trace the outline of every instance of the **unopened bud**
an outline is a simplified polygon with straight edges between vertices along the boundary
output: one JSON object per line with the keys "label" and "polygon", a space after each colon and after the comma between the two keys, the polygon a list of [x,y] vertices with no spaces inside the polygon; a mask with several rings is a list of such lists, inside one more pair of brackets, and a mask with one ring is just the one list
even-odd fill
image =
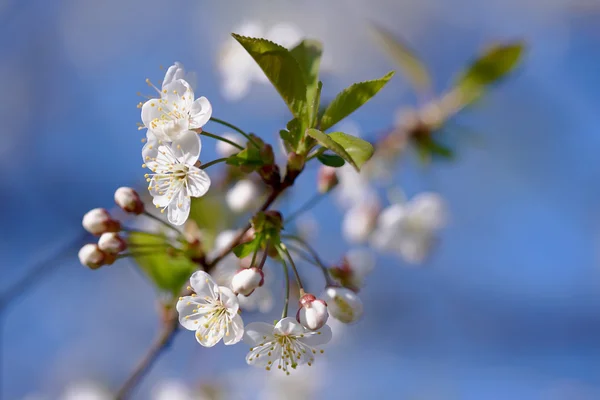
{"label": "unopened bud", "polygon": [[101,251],[111,254],[117,254],[123,251],[127,248],[127,244],[125,240],[118,235],[120,234],[113,232],[109,232],[102,234],[98,242],[98,246]]}
{"label": "unopened bud", "polygon": [[245,179],[238,182],[229,190],[226,196],[226,202],[230,209],[235,212],[243,212],[252,209],[260,200],[260,193],[257,184],[251,180]]}
{"label": "unopened bud", "polygon": [[300,307],[296,316],[297,321],[306,328],[310,330],[318,330],[326,324],[329,315],[326,302],[320,299],[317,299],[313,294],[306,294],[300,298],[299,305]]}
{"label": "unopened bud", "polygon": [[288,173],[291,171],[299,172],[300,171],[304,168],[305,160],[305,158],[294,152],[290,152],[288,155],[288,164],[287,162]]}
{"label": "unopened bud", "polygon": [[265,212],[265,216],[267,220],[268,223],[273,227],[281,229],[283,226],[283,218],[282,214],[278,211],[272,210],[270,210]]}
{"label": "unopened bud", "polygon": [[93,209],[84,215],[82,222],[83,227],[89,232],[94,235],[98,236],[106,232],[119,232],[121,228],[120,223],[112,218],[108,212],[108,211],[102,208]]}
{"label": "unopened bud", "polygon": [[338,176],[335,168],[328,166],[322,165],[318,172],[318,180],[317,184],[319,193],[326,193],[330,191],[338,185],[339,181]]}
{"label": "unopened bud", "polygon": [[107,257],[107,254],[101,250],[97,244],[85,244],[80,250],[78,254],[79,259],[82,265],[89,267],[91,269],[96,269],[104,265]]}
{"label": "unopened bud", "polygon": [[271,145],[270,144],[266,144],[260,151],[262,160],[264,165],[270,165],[274,164],[275,160],[273,149]]}
{"label": "unopened bud", "polygon": [[129,213],[132,213],[137,215],[141,214],[144,210],[144,205],[140,198],[138,194],[134,189],[127,187],[120,187],[115,191],[114,198],[115,202],[120,208]]}
{"label": "unopened bud", "polygon": [[264,275],[261,269],[254,267],[250,268],[240,269],[234,276],[231,283],[232,289],[235,293],[244,295],[248,296],[257,288],[264,284]]}
{"label": "unopened bud", "polygon": [[331,316],[345,323],[350,323],[359,319],[363,312],[363,306],[362,302],[355,292],[347,288],[331,287],[327,287],[322,296],[328,304],[329,312]]}

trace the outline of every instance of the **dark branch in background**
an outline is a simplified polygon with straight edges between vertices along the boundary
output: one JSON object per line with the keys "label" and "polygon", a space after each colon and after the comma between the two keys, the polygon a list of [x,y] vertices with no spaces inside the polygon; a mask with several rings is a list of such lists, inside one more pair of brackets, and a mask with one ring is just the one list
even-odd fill
{"label": "dark branch in background", "polygon": [[[126,399],[137,386],[148,372],[163,352],[168,348],[179,328],[178,319],[175,311],[172,307],[169,311],[169,317],[165,319],[163,328],[151,346],[116,394],[116,399],[121,400]],[[236,246],[240,244],[245,234],[252,226],[248,223],[238,234],[229,246],[222,250],[215,258],[201,266],[206,272],[210,272],[220,261],[233,251]],[[269,196],[265,201],[259,211],[266,211],[274,202],[288,187],[292,186],[295,178],[286,179],[279,185],[273,188]],[[180,296],[186,296],[192,293],[186,286],[182,291]]]}

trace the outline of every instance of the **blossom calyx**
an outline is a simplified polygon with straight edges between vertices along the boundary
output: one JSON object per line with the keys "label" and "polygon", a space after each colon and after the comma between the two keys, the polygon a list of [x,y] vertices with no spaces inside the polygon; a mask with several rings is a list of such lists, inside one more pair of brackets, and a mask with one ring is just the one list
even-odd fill
{"label": "blossom calyx", "polygon": [[361,299],[351,289],[329,286],[325,291],[321,297],[324,298],[328,305],[331,316],[342,322],[347,323],[355,322],[357,320],[362,316],[363,310],[363,305]]}
{"label": "blossom calyx", "polygon": [[115,202],[120,208],[129,213],[132,213],[138,215],[144,212],[145,207],[140,197],[136,191],[132,188],[128,187],[120,187],[115,191],[114,198]]}
{"label": "blossom calyx", "polygon": [[118,233],[114,232],[107,232],[102,234],[98,242],[98,246],[100,250],[106,253],[111,254],[117,254],[123,251],[127,248],[127,243]]}
{"label": "blossom calyx", "polygon": [[310,330],[315,330],[319,329],[325,325],[328,319],[329,315],[326,302],[320,299],[317,299],[313,294],[305,294],[300,298],[299,303],[300,307],[296,315],[296,319],[301,325]]}
{"label": "blossom calyx", "polygon": [[118,232],[122,229],[120,223],[112,218],[107,210],[102,208],[97,208],[91,210],[85,214],[82,220],[82,224],[85,230],[94,235],[99,236],[104,233],[109,232]]}
{"label": "blossom calyx", "polygon": [[242,268],[233,276],[231,284],[232,290],[237,294],[241,294],[245,296],[249,296],[256,288],[261,287],[264,283],[264,274],[262,270],[253,266],[252,268]]}

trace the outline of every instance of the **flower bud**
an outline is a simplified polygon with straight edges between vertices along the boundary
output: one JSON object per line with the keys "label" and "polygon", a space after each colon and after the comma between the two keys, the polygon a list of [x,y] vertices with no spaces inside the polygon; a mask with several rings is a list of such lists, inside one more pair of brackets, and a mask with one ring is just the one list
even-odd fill
{"label": "flower bud", "polygon": [[359,297],[351,290],[346,288],[332,287],[327,287],[324,293],[321,297],[324,298],[329,306],[328,308],[331,315],[333,317],[344,323],[350,323],[355,321],[360,318],[363,312],[363,304]]}
{"label": "flower bud", "polygon": [[229,190],[226,196],[226,202],[230,209],[235,212],[244,212],[253,208],[260,200],[260,192],[256,183],[250,180],[246,179],[238,182]]}
{"label": "flower bud", "polygon": [[306,328],[310,330],[317,330],[324,326],[328,319],[327,303],[311,294],[306,294],[300,298],[299,305],[300,307],[296,316],[297,321]]}
{"label": "flower bud", "polygon": [[98,242],[98,246],[100,250],[106,253],[113,254],[117,254],[123,251],[127,248],[127,244],[125,240],[118,235],[120,234],[113,232],[107,232],[102,234]]}
{"label": "flower bud", "polygon": [[264,284],[264,275],[261,269],[254,267],[252,268],[240,269],[234,276],[231,283],[232,289],[236,294],[240,294],[248,296],[257,288]]}
{"label": "flower bud", "polygon": [[78,254],[79,259],[82,265],[89,267],[91,269],[96,269],[104,265],[107,258],[107,254],[100,249],[98,245],[94,244],[85,244],[80,250]]}
{"label": "flower bud", "polygon": [[288,173],[291,171],[299,172],[300,171],[304,168],[305,160],[305,158],[294,152],[290,152],[288,155],[288,164],[287,162]]}
{"label": "flower bud", "polygon": [[129,213],[132,213],[137,215],[141,214],[144,210],[144,205],[140,198],[138,194],[134,189],[127,187],[120,187],[115,191],[114,198],[115,202],[120,208]]}
{"label": "flower bud", "polygon": [[98,236],[106,232],[119,232],[121,228],[120,223],[112,218],[108,212],[108,211],[102,208],[97,208],[91,210],[84,215],[82,222],[83,227],[89,232],[94,235]]}
{"label": "flower bud", "polygon": [[318,180],[317,185],[319,193],[326,193],[332,190],[339,182],[338,176],[335,168],[328,166],[322,165],[318,172]]}

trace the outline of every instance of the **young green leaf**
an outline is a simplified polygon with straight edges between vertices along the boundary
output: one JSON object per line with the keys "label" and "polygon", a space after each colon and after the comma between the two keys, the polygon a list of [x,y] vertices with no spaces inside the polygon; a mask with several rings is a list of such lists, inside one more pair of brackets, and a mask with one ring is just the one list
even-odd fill
{"label": "young green leaf", "polygon": [[299,63],[290,52],[284,47],[265,39],[251,38],[235,34],[231,34],[248,52],[257,63],[274,86],[286,103],[294,116],[298,118],[303,118],[306,112],[307,100],[307,84],[304,72]]}
{"label": "young green leaf", "polygon": [[309,129],[305,132],[323,146],[332,151],[349,163],[359,172],[361,166],[372,156],[374,150],[371,144],[359,138],[339,132],[327,134],[315,129]]}
{"label": "young green leaf", "polygon": [[[131,232],[128,239],[128,243],[134,254],[139,252],[140,254],[133,257],[140,268],[154,284],[160,290],[169,293],[175,297],[198,266],[185,256],[180,254],[174,255],[170,255],[166,246],[168,243],[166,237],[159,237],[143,233]],[[154,247],[154,252],[151,254],[142,254],[148,252]],[[139,250],[135,250],[134,246],[140,246]]]}
{"label": "young green leaf", "polygon": [[415,141],[416,149],[420,158],[423,163],[429,163],[432,158],[439,158],[443,159],[450,160],[454,158],[454,152],[447,146],[439,142],[435,141],[430,137],[422,137]]}
{"label": "young green leaf", "polygon": [[463,97],[466,104],[476,99],[483,91],[486,85],[492,84],[498,81],[507,75],[515,69],[520,61],[525,47],[523,42],[516,42],[503,45],[498,45],[490,47],[461,74],[455,86],[455,90],[459,91]]}
{"label": "young green leaf", "polygon": [[240,259],[248,256],[252,254],[257,250],[260,245],[261,240],[257,235],[252,241],[240,244],[236,246],[233,250],[234,254]]}
{"label": "young green leaf", "polygon": [[400,40],[396,39],[391,33],[382,27],[374,24],[370,24],[371,30],[376,40],[386,52],[396,63],[412,84],[417,92],[427,92],[431,90],[432,82],[430,75],[426,67],[422,62],[408,46]]}
{"label": "young green leaf", "polygon": [[317,159],[324,165],[336,168],[343,166],[345,163],[344,159],[339,156],[335,155],[325,154],[319,154],[318,156],[317,154]]}
{"label": "young green leaf", "polygon": [[319,79],[319,70],[322,51],[322,45],[319,41],[308,39],[301,42],[290,51],[293,57],[296,59],[304,73],[304,77],[307,84],[307,102],[309,109],[309,116],[311,121],[315,120],[318,108],[318,92],[320,91],[318,77]]}
{"label": "young green leaf", "polygon": [[381,78],[373,80],[356,83],[345,89],[337,95],[335,99],[329,104],[322,117],[320,126],[321,130],[326,130],[340,121],[349,115],[368,101],[389,81],[394,74],[393,70]]}

